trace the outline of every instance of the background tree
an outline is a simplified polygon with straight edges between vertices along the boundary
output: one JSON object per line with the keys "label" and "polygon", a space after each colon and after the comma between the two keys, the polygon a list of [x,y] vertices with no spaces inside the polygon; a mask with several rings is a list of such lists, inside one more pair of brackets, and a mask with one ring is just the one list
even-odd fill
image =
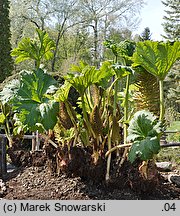
{"label": "background tree", "polygon": [[163,5],[167,8],[165,11],[166,15],[163,17],[164,21],[164,23],[162,24],[164,28],[165,35],[162,35],[165,39],[172,40],[172,41],[180,39],[180,15],[179,4],[179,0],[166,0],[162,1]]}
{"label": "background tree", "polygon": [[150,28],[148,27],[146,27],[139,37],[139,39],[140,41],[151,40],[151,35],[152,35],[150,31]]}
{"label": "background tree", "polygon": [[56,44],[56,48],[54,51],[54,56],[52,60],[51,64],[48,69],[52,71],[58,70],[58,67],[55,66],[61,56],[58,56],[59,50],[59,44],[67,30],[75,25],[76,21],[75,22],[74,17],[78,17],[77,14],[77,9],[78,1],[72,0],[63,1],[53,0],[18,0],[20,1],[15,0],[11,0],[11,16],[12,28],[13,40],[12,42],[15,48],[23,36],[30,37],[35,34],[35,27],[43,30],[45,29],[54,40]]}
{"label": "background tree", "polygon": [[13,48],[17,46],[18,42],[20,41],[23,36],[28,37],[32,37],[32,36],[35,32],[35,28],[39,28],[39,29],[43,30],[48,27],[47,26],[48,21],[50,18],[51,13],[52,15],[52,10],[50,6],[49,1],[47,0],[41,1],[43,0],[10,0],[11,4],[10,11],[11,26],[12,38],[12,44]]}
{"label": "background tree", "polygon": [[1,0],[0,3],[0,53],[1,51],[0,58],[0,82],[1,82],[8,76],[12,73],[13,67],[13,63],[12,59],[10,55],[11,48],[10,39],[11,35],[10,31],[10,27],[9,10],[9,1],[7,0]]}
{"label": "background tree", "polygon": [[[13,48],[17,47],[19,42],[20,42],[23,37],[28,37],[32,38],[36,36],[36,29],[47,29],[47,24],[50,17],[50,13],[51,11],[49,8],[47,11],[48,4],[47,6],[48,1],[34,0],[10,0],[10,10],[11,30],[12,35],[11,40],[12,48]],[[17,65],[15,65],[15,71],[19,71],[25,68],[29,70],[33,68],[35,66],[30,62],[22,62],[21,64]]]}
{"label": "background tree", "polygon": [[[138,18],[140,10],[143,6],[145,0],[94,0],[90,1],[84,0],[64,0],[60,1],[56,0],[11,0],[11,16],[12,28],[11,28],[13,37],[12,40],[13,48],[18,46],[17,45],[23,36],[33,38],[35,33],[34,29],[36,28],[45,29],[56,44],[56,48],[54,51],[54,56],[51,62],[48,66],[48,71],[60,71],[62,67],[72,60],[78,61],[78,58],[82,58],[82,60],[88,60],[88,63],[98,66],[99,62],[103,60],[104,56],[104,49],[102,42],[110,36],[114,29],[123,33],[123,38],[126,35],[131,38],[131,31],[136,27],[139,22]],[[22,65],[18,65],[18,70],[23,69]]]}
{"label": "background tree", "polygon": [[166,111],[165,111],[167,123],[168,124],[172,123],[174,121],[178,121],[180,118],[180,96],[179,98],[180,92],[180,72],[179,74],[180,68],[180,61],[177,61],[167,76],[165,80],[164,90],[165,92],[166,97],[165,98],[165,103]]}
{"label": "background tree", "polygon": [[67,30],[63,35],[60,41],[58,46],[56,58],[55,71],[60,70],[62,74],[66,74],[69,69],[70,64],[78,64],[80,60],[82,60],[90,64],[91,62],[91,56],[89,51],[91,48],[91,37],[86,29],[83,29],[80,24],[77,25]]}
{"label": "background tree", "polygon": [[[177,61],[169,73],[165,80],[165,84],[164,88],[166,97],[165,96],[166,116],[167,122],[168,124],[173,121],[180,119],[180,99],[179,101],[180,90],[179,85],[180,87],[180,77],[179,73],[180,69],[180,61]],[[165,11],[166,15],[163,18],[165,22],[162,24],[164,28],[165,35],[162,35],[164,38],[171,41],[180,40],[180,17],[179,4],[179,0],[164,0],[162,2],[167,9]]]}
{"label": "background tree", "polygon": [[52,60],[51,69],[54,72],[56,69],[56,64],[59,58],[58,54],[58,50],[60,42],[64,40],[63,39],[68,30],[72,28],[76,25],[82,22],[80,21],[82,20],[78,20],[79,5],[77,0],[68,0],[59,2],[58,0],[50,0],[53,13],[53,17],[55,24],[54,28],[56,31],[56,35],[55,39],[56,43],[56,48],[54,52],[54,56]]}
{"label": "background tree", "polygon": [[[81,13],[82,19],[86,21],[85,22],[90,32],[93,32],[92,56],[93,60],[93,64],[97,66],[101,60],[101,58],[103,55],[102,43],[107,37],[108,32],[111,27],[114,26],[118,29],[124,27],[123,24],[132,23],[132,19],[133,20],[137,18],[137,13],[142,7],[144,3],[144,1],[140,0],[95,0],[89,1],[85,0],[81,0]],[[130,23],[129,17],[131,17],[131,21]],[[134,16],[131,15],[133,14]],[[126,21],[128,20],[129,22]]]}

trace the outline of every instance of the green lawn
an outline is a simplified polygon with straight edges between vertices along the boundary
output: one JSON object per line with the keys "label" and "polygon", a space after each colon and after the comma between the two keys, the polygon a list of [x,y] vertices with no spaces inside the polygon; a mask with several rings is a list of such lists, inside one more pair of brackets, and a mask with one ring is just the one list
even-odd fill
{"label": "green lawn", "polygon": [[167,138],[167,142],[180,142],[180,121],[175,121],[171,123],[170,127],[167,128],[166,131],[177,131],[176,133],[172,134],[168,134]]}
{"label": "green lawn", "polygon": [[172,162],[173,166],[175,166],[177,170],[178,168],[180,171],[180,147],[168,147],[166,148],[162,148],[158,155],[156,157],[156,161],[161,162]]}
{"label": "green lawn", "polygon": [[[166,161],[167,162],[172,162],[175,167],[176,165],[176,169],[179,169],[180,171],[180,146],[178,147],[168,147],[162,148],[158,155],[156,156],[156,160],[160,162]],[[168,134],[167,137],[166,141],[169,142],[180,142],[180,121],[173,121],[170,126],[165,130],[168,131],[177,131],[177,132],[172,134]]]}

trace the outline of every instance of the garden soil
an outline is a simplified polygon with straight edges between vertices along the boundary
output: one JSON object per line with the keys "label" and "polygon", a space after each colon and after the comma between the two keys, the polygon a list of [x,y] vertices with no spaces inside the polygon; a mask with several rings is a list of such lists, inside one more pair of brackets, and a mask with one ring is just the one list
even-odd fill
{"label": "garden soil", "polygon": [[[71,160],[68,164],[63,158],[60,163],[62,166],[60,172],[54,172],[51,165],[55,163],[52,156],[52,159],[48,158],[48,154],[42,152],[34,154],[29,157],[29,152],[26,158],[21,152],[21,154],[24,161],[24,165],[22,161],[21,165],[12,172],[8,172],[6,176],[4,176],[3,180],[6,186],[6,190],[0,194],[0,199],[19,200],[25,199],[36,200],[51,200],[55,199],[64,200],[180,200],[180,188],[171,183],[160,173],[157,174],[156,178],[148,181],[143,179],[139,173],[136,165],[132,166],[129,162],[125,162],[121,169],[117,169],[116,163],[112,161],[112,169],[110,181],[104,181],[106,172],[105,163],[101,161],[95,165],[87,167],[89,161],[87,152],[83,153],[80,149],[77,148],[71,152]],[[76,159],[79,158],[79,160],[72,159],[74,154]],[[84,154],[86,160],[82,158],[80,157]],[[84,168],[80,165],[84,164]]]}

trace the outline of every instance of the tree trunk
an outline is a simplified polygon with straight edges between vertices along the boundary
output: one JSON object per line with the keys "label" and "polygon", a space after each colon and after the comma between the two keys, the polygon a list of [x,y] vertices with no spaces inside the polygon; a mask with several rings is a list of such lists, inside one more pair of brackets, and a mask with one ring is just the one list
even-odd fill
{"label": "tree trunk", "polygon": [[96,19],[94,19],[95,24],[93,30],[94,28],[94,66],[98,67],[99,66],[98,57],[98,20]]}
{"label": "tree trunk", "polygon": [[59,43],[59,42],[63,35],[65,31],[64,26],[65,28],[65,24],[67,20],[67,18],[65,17],[62,24],[61,25],[61,26],[58,31],[58,36],[56,42],[56,49],[55,49],[52,61],[52,64],[51,67],[53,73],[55,70],[55,66],[57,54]]}
{"label": "tree trunk", "polygon": [[54,47],[56,47],[54,51],[53,60],[52,58],[52,63],[51,68],[53,73],[55,71],[55,67],[56,59],[58,48],[59,43],[61,36],[61,31],[62,30],[58,31],[58,36],[56,42],[56,46]]}

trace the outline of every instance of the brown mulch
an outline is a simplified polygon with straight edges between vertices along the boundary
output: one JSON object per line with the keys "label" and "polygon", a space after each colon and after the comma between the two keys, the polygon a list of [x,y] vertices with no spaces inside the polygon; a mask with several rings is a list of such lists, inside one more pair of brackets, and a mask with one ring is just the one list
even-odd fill
{"label": "brown mulch", "polygon": [[[59,199],[68,200],[72,199],[81,200],[180,200],[180,188],[171,183],[159,173],[156,181],[144,181],[137,171],[138,170],[136,166],[132,166],[129,162],[125,162],[121,170],[117,169],[114,162],[114,168],[111,169],[116,172],[111,172],[111,179],[108,183],[104,181],[105,177],[105,167],[102,161],[95,166],[90,166],[89,161],[75,160],[85,154],[85,157],[88,158],[87,152],[83,152],[79,149],[72,150],[72,158],[65,170],[66,171],[60,170],[59,176],[57,172],[53,172],[51,166],[56,162],[53,160],[47,159],[47,153],[45,156],[43,152],[33,155],[26,165],[23,165],[12,172],[3,177],[6,187],[6,191],[2,194],[0,194],[0,198],[5,199],[16,199],[20,200],[25,199],[38,200],[36,199],[44,200]],[[64,157],[61,162],[65,163]],[[86,165],[84,169],[82,165]],[[74,159],[73,155],[77,156]],[[87,169],[87,164],[90,167]]]}
{"label": "brown mulch", "polygon": [[7,190],[3,196],[3,199],[16,199],[20,200],[25,199],[30,199],[34,200],[38,199],[42,200],[61,199],[67,200],[71,199],[82,200],[117,200],[115,199],[122,200],[164,200],[162,199],[171,200],[180,199],[180,189],[171,184],[167,182],[162,180],[160,184],[151,191],[147,192],[142,192],[135,191],[129,187],[119,188],[113,185],[93,184],[92,182],[88,182],[82,181],[81,177],[69,177],[64,174],[58,177],[50,174],[47,170],[42,167],[27,167],[29,168],[21,169],[15,171],[7,176],[6,183]]}

